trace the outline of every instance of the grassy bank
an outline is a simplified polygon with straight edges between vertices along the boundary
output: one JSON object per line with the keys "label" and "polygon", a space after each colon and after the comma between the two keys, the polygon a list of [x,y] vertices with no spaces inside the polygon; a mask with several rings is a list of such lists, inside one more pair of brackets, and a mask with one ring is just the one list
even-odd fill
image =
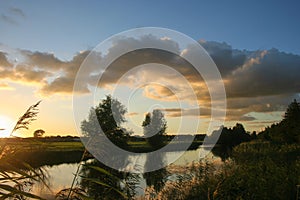
{"label": "grassy bank", "polygon": [[[24,138],[5,138],[0,140],[0,146],[1,148],[5,147],[15,151],[16,152],[20,151],[22,152],[45,151],[63,152],[78,151],[84,151],[84,146],[81,141],[76,141],[70,140],[68,141],[64,140],[60,141],[56,140],[55,141],[30,138],[22,139]],[[138,153],[149,152],[154,149],[145,141],[129,141],[128,144],[127,150],[134,152],[140,152]],[[197,149],[202,143],[202,141],[195,141],[190,145],[189,150]],[[178,141],[173,145],[174,147],[173,149],[171,143],[170,151],[177,151],[182,149],[175,148],[180,141]]]}
{"label": "grassy bank", "polygon": [[[31,166],[35,168],[47,165],[49,166],[56,165],[64,163],[78,163],[81,159],[84,152],[84,145],[77,137],[75,142],[73,138],[51,138],[53,139],[45,138],[2,138],[0,141],[0,148],[2,153],[0,157],[0,161],[7,156],[10,158],[30,164]],[[129,141],[126,148],[128,151],[141,153],[153,151],[153,148],[145,141]],[[190,146],[190,150],[199,148],[197,147],[202,144],[202,141],[194,141],[192,145]],[[176,148],[176,145],[170,145],[169,151],[177,151],[181,149]],[[84,157],[85,161],[87,159],[93,158],[92,154],[87,153]]]}

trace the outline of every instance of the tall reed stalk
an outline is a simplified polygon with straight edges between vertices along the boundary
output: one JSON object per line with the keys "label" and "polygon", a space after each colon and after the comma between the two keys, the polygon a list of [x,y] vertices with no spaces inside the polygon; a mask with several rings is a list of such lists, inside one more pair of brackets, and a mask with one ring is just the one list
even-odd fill
{"label": "tall reed stalk", "polygon": [[[45,182],[45,174],[42,169],[34,169],[28,164],[18,160],[13,159],[10,148],[5,148],[6,146],[1,147],[0,158],[0,199],[12,198],[15,199],[23,199],[27,198],[36,199],[44,199],[40,197],[29,192],[25,191],[24,186],[25,188],[28,184],[31,185],[35,181],[40,181],[44,183],[48,187]],[[38,107],[41,101],[38,101],[37,103],[29,107],[23,115],[19,118],[11,132],[9,137],[14,137],[14,132],[21,129],[29,129],[29,125],[30,125],[32,121],[36,120],[38,112]],[[21,168],[15,167],[17,165],[21,166]]]}
{"label": "tall reed stalk", "polygon": [[30,106],[26,111],[18,120],[11,132],[10,135],[10,137],[13,137],[13,133],[18,130],[23,129],[29,129],[29,125],[30,125],[32,121],[36,120],[37,115],[39,111],[38,107],[41,102],[41,100],[35,104]]}

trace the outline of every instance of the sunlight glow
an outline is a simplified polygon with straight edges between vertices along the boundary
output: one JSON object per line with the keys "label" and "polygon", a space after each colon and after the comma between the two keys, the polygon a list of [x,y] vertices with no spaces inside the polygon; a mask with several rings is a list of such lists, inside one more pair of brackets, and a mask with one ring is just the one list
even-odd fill
{"label": "sunlight glow", "polygon": [[8,117],[6,116],[0,115],[0,137],[2,138],[11,136],[10,135],[11,131],[13,128],[14,124],[12,120]]}

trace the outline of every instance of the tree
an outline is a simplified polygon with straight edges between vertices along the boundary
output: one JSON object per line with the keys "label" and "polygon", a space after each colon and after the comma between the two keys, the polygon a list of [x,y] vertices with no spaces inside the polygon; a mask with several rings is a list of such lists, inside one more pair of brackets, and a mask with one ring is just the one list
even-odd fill
{"label": "tree", "polygon": [[[137,178],[134,177],[137,175],[116,170],[108,167],[103,164],[99,161],[93,158],[89,163],[84,165],[80,168],[80,172],[81,176],[80,183],[81,189],[87,193],[88,199],[104,200],[113,199],[123,200],[133,199],[137,183],[136,182]],[[80,199],[86,199],[84,198],[77,198]]]}
{"label": "tree", "polygon": [[256,140],[257,139],[257,135],[256,131],[253,131],[251,135],[249,136],[251,136],[251,140]]}
{"label": "tree", "polygon": [[295,98],[294,100],[288,107],[285,113],[284,118],[281,123],[281,124],[286,132],[286,137],[285,135],[286,141],[287,142],[291,143],[298,142],[299,144],[300,140],[300,103],[297,102]]}
{"label": "tree", "polygon": [[37,129],[39,130],[35,130],[33,134],[33,135],[35,138],[42,137],[45,133],[45,131],[41,129]]}
{"label": "tree", "polygon": [[[222,130],[217,142],[218,146],[215,146],[212,150],[213,154],[214,154],[220,157],[224,160],[228,158],[229,157],[231,153],[233,148],[241,143],[250,141],[251,140],[251,136],[246,132],[242,124],[238,123],[232,128],[222,127]],[[213,131],[212,135],[209,137],[216,137],[218,131]]]}
{"label": "tree", "polygon": [[285,113],[284,118],[281,122],[274,124],[271,125],[271,127],[267,127],[265,130],[260,133],[259,132],[259,137],[263,139],[268,140],[279,143],[300,143],[300,103],[298,103],[295,99],[288,107]]}
{"label": "tree", "polygon": [[294,100],[288,107],[285,113],[283,121],[286,121],[290,123],[299,123],[300,119],[300,103],[297,102],[295,98]]}
{"label": "tree", "polygon": [[118,100],[113,98],[109,95],[107,95],[106,98],[101,101],[98,106],[91,108],[89,115],[87,120],[83,120],[81,124],[81,129],[84,135],[87,136],[92,137],[96,135],[104,134],[112,141],[118,144],[118,145],[122,145],[126,143],[125,139],[129,134],[127,130],[121,127],[122,123],[126,122],[125,115],[127,110],[123,104]]}
{"label": "tree", "polygon": [[148,143],[153,147],[160,147],[164,145],[164,137],[162,137],[166,134],[167,124],[167,123],[161,110],[153,110],[152,115],[150,114],[152,113],[147,113],[144,120],[142,125],[144,129],[144,136],[148,138]]}

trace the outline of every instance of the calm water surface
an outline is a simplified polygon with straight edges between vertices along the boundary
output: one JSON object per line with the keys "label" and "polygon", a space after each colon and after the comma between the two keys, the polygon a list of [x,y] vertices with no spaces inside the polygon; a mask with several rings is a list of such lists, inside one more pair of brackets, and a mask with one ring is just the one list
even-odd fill
{"label": "calm water surface", "polygon": [[[75,173],[79,164],[75,163],[73,164],[63,164],[51,166],[44,166],[44,170],[48,173],[48,182],[49,188],[46,187],[39,183],[34,184],[32,190],[33,193],[41,196],[47,199],[54,199],[55,194],[61,190],[65,188],[70,188]],[[172,164],[175,165],[183,166],[196,161],[199,161],[199,155],[200,149],[195,150],[183,152],[170,152],[166,153],[164,157],[166,162],[173,160],[179,156],[183,153],[183,155]],[[137,165],[144,166],[146,159],[146,154],[141,154],[138,156],[132,156],[128,158]],[[139,183],[137,188],[137,195],[142,195],[146,187],[146,183],[145,179],[144,179],[141,174]],[[212,161],[217,162],[221,162],[220,158],[216,157],[210,152],[206,157],[206,159]]]}

